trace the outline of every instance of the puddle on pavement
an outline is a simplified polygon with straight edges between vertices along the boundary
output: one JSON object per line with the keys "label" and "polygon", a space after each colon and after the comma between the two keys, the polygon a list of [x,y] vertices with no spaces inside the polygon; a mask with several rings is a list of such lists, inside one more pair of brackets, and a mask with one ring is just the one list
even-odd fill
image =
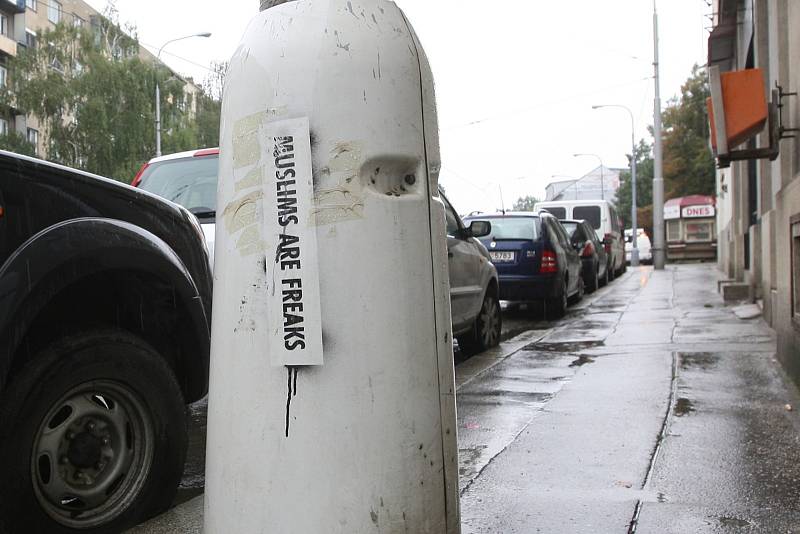
{"label": "puddle on pavement", "polygon": [[521,350],[528,351],[558,352],[569,353],[580,352],[599,347],[604,345],[604,341],[581,341],[577,342],[573,341],[567,341],[563,342],[541,342],[530,344]]}
{"label": "puddle on pavement", "polygon": [[569,366],[570,367],[579,367],[589,363],[593,363],[595,361],[594,359],[584,355],[580,355],[578,359],[574,360]]}
{"label": "puddle on pavement", "polygon": [[682,370],[701,369],[699,370],[707,371],[715,367],[720,359],[720,355],[715,353],[682,353],[679,355],[680,361],[680,366]]}
{"label": "puddle on pavement", "polygon": [[718,517],[720,525],[727,527],[749,527],[753,525],[750,522],[739,518],[733,517],[724,517]]}
{"label": "puddle on pavement", "polygon": [[693,403],[690,399],[684,398],[679,398],[676,402],[674,409],[675,417],[680,417],[688,415],[692,412],[696,411]]}

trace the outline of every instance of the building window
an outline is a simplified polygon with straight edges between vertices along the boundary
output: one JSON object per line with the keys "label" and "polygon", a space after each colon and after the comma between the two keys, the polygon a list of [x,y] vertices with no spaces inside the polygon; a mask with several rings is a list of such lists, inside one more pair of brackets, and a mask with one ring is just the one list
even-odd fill
{"label": "building window", "polygon": [[26,7],[34,11],[38,10],[37,9],[37,0],[26,0]]}
{"label": "building window", "polygon": [[800,214],[793,219],[794,222],[791,227],[791,253],[792,291],[792,315],[796,325],[800,326]]}
{"label": "building window", "polygon": [[36,48],[37,40],[37,36],[35,32],[26,28],[26,46],[31,49]]}
{"label": "building window", "polygon": [[9,35],[9,20],[7,16],[5,15],[0,14],[0,34],[7,36]]}
{"label": "building window", "polygon": [[58,1],[54,0],[50,0],[48,8],[48,20],[54,24],[58,24],[61,20],[62,6]]}
{"label": "building window", "polygon": [[667,242],[677,242],[681,241],[681,235],[680,220],[668,220],[666,230],[667,238]]}
{"label": "building window", "polygon": [[6,87],[7,85],[7,81],[8,73],[7,69],[4,65],[0,65],[0,87]]}
{"label": "building window", "polygon": [[34,151],[38,156],[38,150],[39,134],[38,130],[31,128],[27,128],[27,141],[34,146]]}
{"label": "building window", "polygon": [[686,242],[712,242],[712,229],[711,222],[686,222],[685,226],[686,228]]}
{"label": "building window", "polygon": [[9,129],[9,121],[4,118],[0,118],[0,136],[4,136],[8,135]]}
{"label": "building window", "polygon": [[85,21],[81,17],[76,14],[73,13],[73,26],[77,28],[82,28],[84,25]]}

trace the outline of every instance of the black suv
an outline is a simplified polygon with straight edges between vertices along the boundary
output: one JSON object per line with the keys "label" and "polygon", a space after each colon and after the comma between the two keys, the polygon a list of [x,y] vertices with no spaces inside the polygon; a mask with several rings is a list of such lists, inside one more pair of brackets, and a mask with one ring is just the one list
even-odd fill
{"label": "black suv", "polygon": [[0,438],[0,532],[16,533],[119,532],[170,506],[181,477],[187,444],[185,405],[206,395],[208,383],[211,289],[210,265],[199,224],[187,210],[144,192],[107,179],[0,150]]}

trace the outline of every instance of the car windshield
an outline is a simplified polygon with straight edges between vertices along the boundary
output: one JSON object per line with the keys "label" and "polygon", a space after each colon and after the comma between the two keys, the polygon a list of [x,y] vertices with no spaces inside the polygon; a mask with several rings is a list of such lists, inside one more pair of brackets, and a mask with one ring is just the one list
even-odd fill
{"label": "car windshield", "polygon": [[503,218],[491,218],[492,232],[487,238],[495,241],[502,240],[537,240],[539,237],[539,217],[505,217]]}
{"label": "car windshield", "polygon": [[146,168],[141,177],[139,188],[182,205],[201,219],[215,217],[216,207],[216,196],[218,169],[218,155],[195,157],[164,161],[152,164]]}
{"label": "car windshield", "polygon": [[596,230],[601,228],[601,210],[599,206],[578,206],[573,209],[573,218],[585,220]]}

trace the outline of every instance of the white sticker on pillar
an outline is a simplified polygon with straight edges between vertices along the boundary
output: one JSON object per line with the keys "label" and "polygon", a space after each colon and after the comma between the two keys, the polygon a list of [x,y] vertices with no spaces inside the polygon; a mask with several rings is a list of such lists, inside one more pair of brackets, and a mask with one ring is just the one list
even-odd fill
{"label": "white sticker on pillar", "polygon": [[265,234],[268,244],[267,260],[269,337],[271,363],[276,366],[306,366],[323,364],[318,255],[315,222],[309,122],[306,117],[265,123],[261,132],[267,159],[264,199]]}

